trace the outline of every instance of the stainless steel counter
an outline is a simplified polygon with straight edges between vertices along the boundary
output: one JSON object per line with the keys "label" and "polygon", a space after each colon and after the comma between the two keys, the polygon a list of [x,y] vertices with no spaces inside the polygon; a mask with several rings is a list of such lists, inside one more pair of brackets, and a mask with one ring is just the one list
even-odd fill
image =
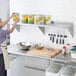
{"label": "stainless steel counter", "polygon": [[67,63],[76,63],[76,59],[72,59],[71,56],[71,54],[65,54],[67,55],[60,54],[53,58],[49,58],[38,56],[37,56],[26,54],[26,52],[19,49],[17,45],[9,45],[7,49],[8,51],[8,53],[13,54],[25,56],[29,56],[34,57],[43,58],[51,60],[56,61]]}

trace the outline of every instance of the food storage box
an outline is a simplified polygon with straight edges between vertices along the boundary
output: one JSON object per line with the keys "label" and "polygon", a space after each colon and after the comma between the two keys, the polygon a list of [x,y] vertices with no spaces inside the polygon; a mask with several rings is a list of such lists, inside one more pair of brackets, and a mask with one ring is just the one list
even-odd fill
{"label": "food storage box", "polygon": [[35,20],[35,22],[34,20],[35,24],[44,24],[44,15],[36,15],[34,16]]}
{"label": "food storage box", "polygon": [[32,14],[33,15],[28,15],[28,23],[30,24],[34,24],[34,15]]}
{"label": "food storage box", "polygon": [[55,63],[55,62],[51,64],[48,68],[45,73],[46,75],[47,76],[60,76],[60,74],[65,67],[66,65],[65,64],[57,63]]}
{"label": "food storage box", "polygon": [[47,15],[45,15],[45,17],[44,21],[46,25],[49,24],[51,24],[51,16]]}
{"label": "food storage box", "polygon": [[61,76],[76,76],[76,67],[68,65],[67,65],[63,71],[62,70]]}
{"label": "food storage box", "polygon": [[13,13],[16,15],[13,17],[13,21],[17,20],[18,18],[19,20],[19,13]]}
{"label": "food storage box", "polygon": [[28,15],[27,14],[23,14],[22,17],[22,23],[28,23]]}

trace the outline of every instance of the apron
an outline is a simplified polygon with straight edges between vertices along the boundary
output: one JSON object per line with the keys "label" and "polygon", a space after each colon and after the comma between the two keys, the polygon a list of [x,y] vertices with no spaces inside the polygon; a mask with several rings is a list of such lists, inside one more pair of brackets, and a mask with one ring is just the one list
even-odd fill
{"label": "apron", "polygon": [[[6,71],[9,67],[9,60],[8,53],[6,47],[8,46],[4,47],[1,47],[1,48],[3,55],[4,59],[5,69]],[[3,44],[5,42],[4,40]]]}

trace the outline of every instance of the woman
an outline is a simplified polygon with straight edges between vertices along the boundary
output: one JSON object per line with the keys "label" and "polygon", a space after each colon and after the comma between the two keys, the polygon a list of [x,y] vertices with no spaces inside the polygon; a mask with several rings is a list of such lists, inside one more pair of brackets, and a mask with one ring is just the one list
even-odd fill
{"label": "woman", "polygon": [[[6,36],[13,32],[15,28],[17,23],[19,20],[15,20],[13,26],[12,25],[11,29],[7,30],[3,30],[2,27],[4,27],[9,21],[9,20],[15,16],[14,12],[10,17],[3,22],[2,21],[0,17],[0,45],[6,40]],[[7,76],[7,73],[5,69],[4,61],[2,51],[0,47],[0,76]]]}

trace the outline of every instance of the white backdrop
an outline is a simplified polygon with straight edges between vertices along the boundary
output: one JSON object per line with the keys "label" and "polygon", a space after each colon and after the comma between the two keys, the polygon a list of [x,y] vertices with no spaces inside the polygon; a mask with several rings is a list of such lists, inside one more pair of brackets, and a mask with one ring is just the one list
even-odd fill
{"label": "white backdrop", "polygon": [[[7,19],[9,10],[9,0],[0,0],[0,17],[2,20],[3,21]],[[5,29],[7,28],[6,26]]]}
{"label": "white backdrop", "polygon": [[18,12],[22,14],[24,13],[27,14],[38,14],[51,15],[53,20],[60,21],[71,21],[72,23],[73,19],[73,1],[71,0],[10,0],[10,9],[11,7],[10,11],[13,12]]}
{"label": "white backdrop", "polygon": [[[21,14],[38,14],[51,15],[52,19],[52,20],[57,21],[70,22],[74,22],[74,17],[73,19],[74,15],[73,13],[74,9],[74,4],[73,6],[74,2],[71,0],[10,0],[10,14],[14,12],[17,12]],[[36,43],[42,43],[47,45],[51,45],[47,36],[42,34],[40,30],[39,31],[38,27],[31,27],[31,25],[29,29],[29,26],[25,27],[26,26],[22,26],[20,32],[17,32],[17,30],[13,31],[15,32],[11,34],[11,44],[13,44],[17,43],[21,41],[24,41]],[[69,40],[73,41],[72,40],[69,36]]]}

